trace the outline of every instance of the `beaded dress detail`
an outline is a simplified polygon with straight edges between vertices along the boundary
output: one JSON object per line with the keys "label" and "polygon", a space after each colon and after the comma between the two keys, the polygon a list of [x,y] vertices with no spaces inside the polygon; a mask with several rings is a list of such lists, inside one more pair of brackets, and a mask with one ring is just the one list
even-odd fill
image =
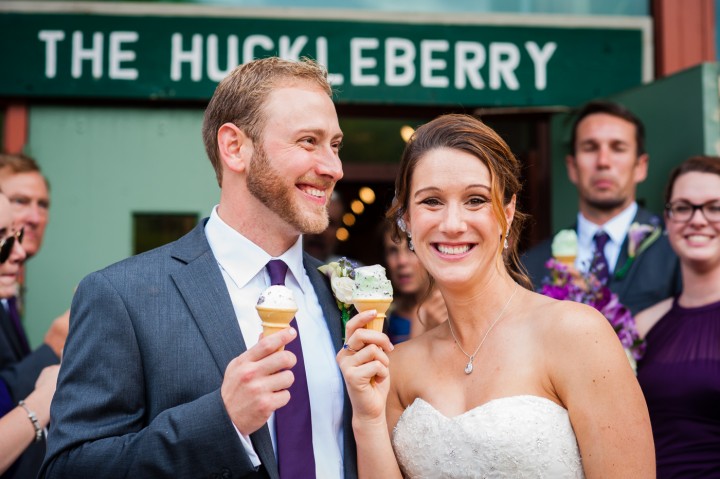
{"label": "beaded dress detail", "polygon": [[409,478],[445,478],[449,479],[474,478],[546,478],[559,479],[584,477],[577,441],[569,419],[567,410],[548,399],[537,396],[524,395],[496,399],[454,417],[446,417],[423,399],[417,398],[402,414],[393,432],[392,444],[403,475]]}

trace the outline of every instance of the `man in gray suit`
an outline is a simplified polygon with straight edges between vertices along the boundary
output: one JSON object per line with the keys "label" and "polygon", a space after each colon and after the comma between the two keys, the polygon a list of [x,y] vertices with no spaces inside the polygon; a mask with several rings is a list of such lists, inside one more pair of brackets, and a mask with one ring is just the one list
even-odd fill
{"label": "man in gray suit", "polygon": [[[620,300],[633,314],[679,292],[681,282],[678,260],[664,235],[648,235],[650,228],[663,228],[662,218],[636,205],[636,186],[646,178],[649,159],[644,147],[645,132],[642,122],[624,106],[612,102],[596,101],[587,104],[580,109],[573,125],[570,154],[565,158],[569,178],[578,190],[579,208],[576,224],[572,227],[578,234],[578,253],[575,264],[578,270],[587,271],[598,252],[607,275],[607,283],[611,290],[618,294]],[[551,256],[551,238],[528,250],[523,259],[536,289],[541,287],[543,279],[550,274],[544,264]],[[647,242],[632,259],[629,255],[631,237],[629,232],[633,223],[646,226],[644,235],[640,229],[638,236]]]}
{"label": "man in gray suit", "polygon": [[[40,477],[188,477],[352,478],[357,476],[349,406],[335,356],[344,336],[339,311],[317,261],[302,253],[302,233],[320,233],[328,224],[326,203],[343,172],[338,152],[342,137],[325,70],[311,61],[293,62],[269,57],[236,67],[218,86],[205,113],[202,136],[221,189],[220,201],[207,219],[178,241],[88,275],[79,286],[72,305],[70,332],[53,406],[47,454]],[[255,305],[262,292],[271,282],[291,288],[299,308],[291,327],[264,338]]]}

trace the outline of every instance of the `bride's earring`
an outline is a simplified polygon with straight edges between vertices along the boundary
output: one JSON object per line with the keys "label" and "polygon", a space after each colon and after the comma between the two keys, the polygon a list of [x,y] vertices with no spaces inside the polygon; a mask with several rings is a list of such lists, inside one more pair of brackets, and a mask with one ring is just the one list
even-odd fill
{"label": "bride's earring", "polygon": [[505,237],[504,242],[504,249],[507,250],[509,246],[508,241],[509,232],[508,232]]}
{"label": "bride's earring", "polygon": [[414,251],[414,245],[412,240],[412,236],[410,232],[407,232],[408,242],[408,248],[412,251]]}

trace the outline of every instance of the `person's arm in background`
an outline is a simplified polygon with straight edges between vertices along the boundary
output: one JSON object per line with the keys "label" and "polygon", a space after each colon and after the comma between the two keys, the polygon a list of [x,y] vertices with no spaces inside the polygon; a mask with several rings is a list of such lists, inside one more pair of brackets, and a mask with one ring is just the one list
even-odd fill
{"label": "person's arm in background", "polygon": [[53,320],[53,321],[44,338],[44,344],[48,345],[59,359],[62,357],[62,353],[68,333],[69,327],[70,308]]}
{"label": "person's arm in background", "polygon": [[8,469],[36,438],[36,429],[28,414],[28,410],[34,413],[40,428],[45,428],[48,424],[50,417],[49,409],[52,398],[55,391],[59,369],[59,365],[53,365],[43,369],[38,378],[33,391],[23,400],[27,410],[19,405],[12,409],[0,419],[0,474]]}

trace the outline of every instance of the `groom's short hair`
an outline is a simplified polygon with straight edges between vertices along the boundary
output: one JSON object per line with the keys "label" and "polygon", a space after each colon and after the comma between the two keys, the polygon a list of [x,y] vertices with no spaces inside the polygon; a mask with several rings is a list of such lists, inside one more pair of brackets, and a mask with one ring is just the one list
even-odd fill
{"label": "groom's short hair", "polygon": [[271,91],[281,86],[291,86],[310,83],[316,85],[332,97],[332,88],[328,81],[326,68],[312,60],[304,58],[298,61],[284,60],[276,56],[257,60],[238,66],[218,84],[205,112],[202,131],[205,148],[209,159],[215,170],[218,182],[221,186],[222,174],[222,166],[218,152],[217,132],[224,123],[233,123],[255,142],[261,137],[265,123],[263,108]]}

